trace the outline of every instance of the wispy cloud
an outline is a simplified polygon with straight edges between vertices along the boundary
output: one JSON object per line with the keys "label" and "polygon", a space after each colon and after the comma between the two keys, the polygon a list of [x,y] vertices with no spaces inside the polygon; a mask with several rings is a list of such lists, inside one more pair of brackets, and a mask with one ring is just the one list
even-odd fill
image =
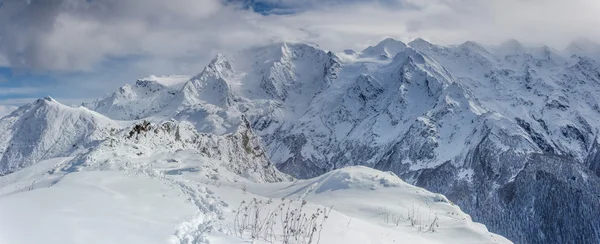
{"label": "wispy cloud", "polygon": [[[38,88],[28,87],[0,87],[0,96],[15,95],[25,95],[34,94],[40,91],[39,90]],[[0,78],[0,82],[2,82],[2,78]]]}
{"label": "wispy cloud", "polygon": [[0,105],[5,106],[19,106],[36,101],[36,100],[40,98],[34,97],[24,97],[20,98],[12,98],[0,99]]}
{"label": "wispy cloud", "polygon": [[152,0],[148,1],[136,0],[100,0],[94,1],[66,0],[29,1],[8,0],[0,9],[0,35],[2,39],[1,51],[8,59],[11,66],[43,70],[76,71],[88,71],[101,61],[115,57],[144,56],[151,58],[171,59],[182,58],[189,54],[205,54],[216,48],[222,47],[221,43],[240,34],[260,36],[245,20],[246,16],[256,14],[245,11],[237,11],[233,6],[225,7],[217,0],[182,0],[166,1]]}
{"label": "wispy cloud", "polygon": [[5,116],[9,114],[18,108],[16,107],[18,106],[4,105],[0,105],[0,118]]}
{"label": "wispy cloud", "polygon": [[36,1],[6,0],[0,10],[0,34],[2,38],[1,53],[6,56],[11,66],[50,70],[91,70],[101,61],[116,57],[143,56],[151,60],[179,61],[188,62],[193,59],[204,61],[216,51],[237,49],[274,40],[294,39],[329,44],[336,47],[348,45],[366,45],[365,41],[384,36],[393,36],[405,39],[423,36],[436,42],[451,43],[472,39],[488,42],[498,42],[510,38],[522,39],[528,42],[545,42],[554,45],[563,45],[570,40],[583,35],[596,39],[600,37],[595,27],[600,25],[600,19],[594,17],[600,10],[600,2],[591,0],[482,0],[354,0],[350,1],[330,0],[270,0],[256,1],[302,11],[282,16],[265,16],[241,9],[237,4],[223,5],[221,0],[175,0],[171,1],[153,0],[97,0],[93,1],[73,0],[58,0]]}

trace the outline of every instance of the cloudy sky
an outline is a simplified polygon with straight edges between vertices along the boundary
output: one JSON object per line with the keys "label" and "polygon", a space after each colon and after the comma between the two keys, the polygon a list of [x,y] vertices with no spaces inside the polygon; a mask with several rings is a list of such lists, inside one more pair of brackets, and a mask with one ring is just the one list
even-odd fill
{"label": "cloudy sky", "polygon": [[559,50],[576,38],[585,37],[595,41],[600,40],[599,25],[600,1],[596,0],[187,0],[0,0],[0,115],[36,98],[49,95],[66,104],[77,104],[103,95],[124,84],[149,75],[184,74],[196,74],[216,53],[234,51],[261,44],[282,41],[298,41],[315,43],[328,50],[339,51],[349,48],[360,50],[387,37],[408,41],[420,37],[437,44],[457,44],[471,39],[485,44],[496,44],[511,38],[530,44],[545,43]]}

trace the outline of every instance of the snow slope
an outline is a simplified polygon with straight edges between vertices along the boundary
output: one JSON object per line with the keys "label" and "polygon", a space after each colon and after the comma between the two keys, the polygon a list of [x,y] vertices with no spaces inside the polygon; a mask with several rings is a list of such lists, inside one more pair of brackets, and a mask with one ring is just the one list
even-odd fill
{"label": "snow slope", "polygon": [[[449,201],[445,196],[429,192],[423,189],[406,183],[391,172],[384,172],[361,166],[355,166],[332,171],[313,179],[297,181],[291,184],[287,183],[281,183],[268,185],[254,184],[249,186],[248,191],[272,198],[277,199],[281,198],[303,200],[323,206],[332,206],[335,211],[345,215],[334,225],[339,227],[343,241],[338,243],[446,243],[450,240],[456,243],[510,243],[503,237],[490,233],[484,225],[472,222],[470,217],[462,212],[459,207]],[[373,225],[386,230],[377,234],[364,233],[360,231]],[[427,231],[431,223],[437,218],[435,231]],[[409,219],[412,215],[419,223],[412,227]],[[340,235],[326,240],[326,243],[334,243]],[[348,222],[343,225],[346,218]]]}
{"label": "snow slope", "polygon": [[[134,167],[148,167],[143,172],[132,169],[119,171],[103,170],[83,170],[73,173],[51,170],[67,159],[44,161],[15,173],[25,177],[0,178],[3,182],[0,192],[0,242],[5,243],[215,243],[249,243],[252,237],[245,235],[236,235],[232,232],[237,208],[241,201],[276,199],[267,208],[276,207],[281,198],[294,199],[293,206],[300,207],[302,198],[309,201],[303,210],[310,212],[334,205],[333,210],[326,221],[321,234],[320,243],[390,243],[399,242],[422,243],[446,243],[449,239],[459,243],[511,243],[502,237],[488,232],[485,226],[474,222],[455,205],[451,203],[444,197],[407,184],[392,174],[362,167],[348,168],[332,172],[315,179],[284,183],[252,183],[242,177],[235,179],[222,178],[217,185],[213,180],[204,178],[205,171],[180,171],[177,175],[167,168],[152,167],[138,160]],[[384,221],[382,209],[388,209],[399,216],[412,210],[422,217],[421,226],[411,226],[407,219],[398,224]],[[39,182],[50,179],[50,184],[35,183],[23,189],[19,183],[33,178]],[[439,218],[434,232],[425,230],[433,217]],[[359,197],[369,197],[370,201],[354,201]],[[221,174],[227,175],[224,168],[219,168]],[[176,155],[168,157],[186,161]]]}
{"label": "snow slope", "polygon": [[111,129],[119,128],[121,124],[83,107],[73,108],[61,104],[50,97],[46,97],[35,102],[21,107],[9,115],[0,119],[0,168],[0,175],[4,175],[35,163],[41,160],[70,155],[69,154],[88,150],[109,134]]}
{"label": "snow slope", "polygon": [[105,172],[99,171],[68,174],[50,187],[44,187],[0,197],[0,214],[3,218],[0,222],[0,242],[5,243],[150,243],[167,243],[177,226],[195,213],[193,205],[186,202],[186,197],[170,186],[156,180],[126,175],[119,172]]}

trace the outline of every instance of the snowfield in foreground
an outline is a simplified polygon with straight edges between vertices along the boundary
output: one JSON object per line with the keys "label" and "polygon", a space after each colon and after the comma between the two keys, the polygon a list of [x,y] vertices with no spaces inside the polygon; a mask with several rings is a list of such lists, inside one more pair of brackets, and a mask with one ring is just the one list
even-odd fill
{"label": "snowfield in foreground", "polygon": [[[0,178],[0,243],[87,243],[283,243],[284,213],[297,210],[309,216],[320,211],[312,243],[481,243],[511,243],[507,239],[489,232],[484,225],[472,222],[470,217],[442,196],[408,184],[393,174],[364,167],[350,167],[333,171],[314,179],[275,183],[253,183],[241,177],[230,174],[222,167],[174,171],[173,162],[181,167],[190,168],[182,159],[191,158],[188,151],[171,154],[172,160],[140,160],[133,170],[120,170],[82,169],[77,172],[54,171],[71,158],[60,158],[47,160]],[[259,221],[269,220],[269,214],[280,213],[265,225],[271,225],[252,239],[252,216],[256,215],[252,203],[260,205]],[[209,178],[206,171],[217,171],[233,177],[218,180]],[[250,213],[244,225],[242,218],[244,213]],[[244,211],[244,206],[249,206],[250,210]]]}

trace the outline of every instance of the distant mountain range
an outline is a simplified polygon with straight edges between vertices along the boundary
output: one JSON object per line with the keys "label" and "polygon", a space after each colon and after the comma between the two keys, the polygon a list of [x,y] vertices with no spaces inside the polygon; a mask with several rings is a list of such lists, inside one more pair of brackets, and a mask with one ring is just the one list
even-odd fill
{"label": "distant mountain range", "polygon": [[105,97],[76,108],[64,106],[48,97],[22,107],[0,121],[0,160],[0,175],[6,175],[45,159],[64,156],[77,156],[62,171],[111,162],[93,157],[97,151],[121,141],[134,140],[141,130],[149,132],[152,149],[166,151],[193,147],[204,152],[207,158],[227,157],[227,168],[266,182],[279,181],[287,178],[277,170],[300,179],[315,177],[346,166],[362,165],[395,173],[408,182],[445,195],[480,223],[517,243],[600,243],[600,144],[598,140],[600,121],[600,45],[584,40],[575,41],[565,50],[558,51],[546,46],[536,47],[525,46],[514,40],[495,46],[485,46],[471,41],[455,46],[439,46],[419,38],[407,44],[393,39],[387,39],[362,51],[346,50],[341,53],[329,52],[314,46],[298,43],[279,43],[216,56],[204,70],[195,76],[150,77],[122,87]]}

